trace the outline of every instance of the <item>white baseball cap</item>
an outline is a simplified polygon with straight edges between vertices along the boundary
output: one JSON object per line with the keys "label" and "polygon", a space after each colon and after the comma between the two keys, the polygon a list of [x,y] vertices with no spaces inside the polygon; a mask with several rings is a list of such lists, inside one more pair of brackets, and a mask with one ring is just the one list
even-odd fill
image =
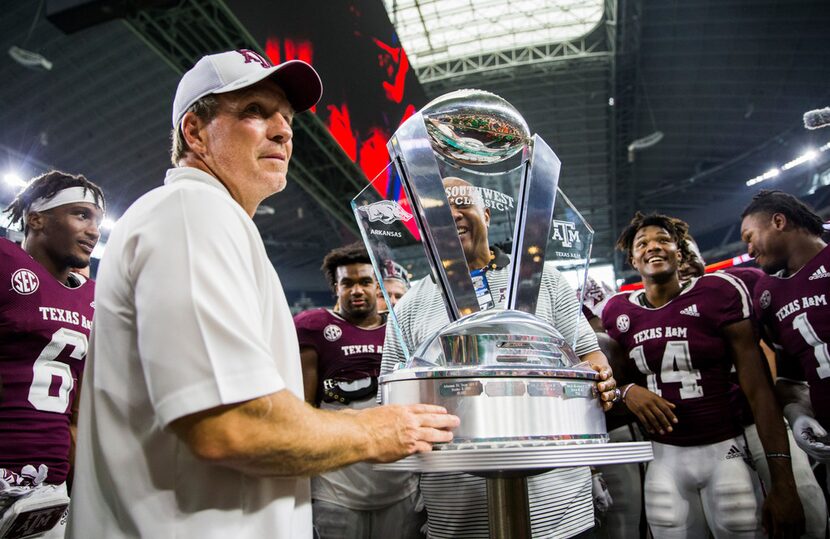
{"label": "white baseball cap", "polygon": [[257,52],[245,49],[204,56],[183,75],[179,83],[174,100],[172,116],[173,128],[178,127],[184,114],[191,105],[206,95],[230,92],[250,86],[271,76],[284,92],[289,102],[297,113],[307,110],[318,102],[322,94],[322,84],[319,76],[312,66],[300,60],[290,60],[275,66]]}

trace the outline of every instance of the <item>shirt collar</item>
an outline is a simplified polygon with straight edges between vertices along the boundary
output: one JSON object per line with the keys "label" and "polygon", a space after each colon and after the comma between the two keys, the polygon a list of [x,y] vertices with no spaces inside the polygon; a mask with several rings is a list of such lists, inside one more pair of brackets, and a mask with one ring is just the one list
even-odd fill
{"label": "shirt collar", "polygon": [[210,174],[200,169],[192,167],[177,167],[168,169],[165,177],[164,184],[169,185],[179,181],[189,180],[190,181],[196,181],[217,188],[229,196],[231,196],[227,188],[216,178]]}

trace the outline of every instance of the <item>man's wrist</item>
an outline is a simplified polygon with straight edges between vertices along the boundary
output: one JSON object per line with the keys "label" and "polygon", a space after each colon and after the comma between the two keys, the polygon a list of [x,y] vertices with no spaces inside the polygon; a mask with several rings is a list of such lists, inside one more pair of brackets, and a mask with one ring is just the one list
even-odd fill
{"label": "man's wrist", "polygon": [[800,403],[789,403],[783,407],[783,415],[787,420],[791,427],[796,419],[801,416],[814,417],[812,410]]}
{"label": "man's wrist", "polygon": [[780,486],[784,488],[795,488],[795,481],[790,460],[783,458],[771,458],[767,460],[771,478],[774,486]]}
{"label": "man's wrist", "polygon": [[625,401],[629,391],[637,384],[631,383],[630,383],[622,387],[621,400],[624,404],[626,402]]}

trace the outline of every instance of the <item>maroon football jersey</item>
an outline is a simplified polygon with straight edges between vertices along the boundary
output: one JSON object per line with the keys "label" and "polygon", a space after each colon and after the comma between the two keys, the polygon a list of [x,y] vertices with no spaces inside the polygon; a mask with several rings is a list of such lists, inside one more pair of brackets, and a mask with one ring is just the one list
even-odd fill
{"label": "maroon football jersey", "polygon": [[[746,267],[734,266],[720,270],[738,278],[744,283],[751,297],[754,295],[755,284],[766,274],[758,268],[752,267]],[[735,392],[735,406],[739,407],[742,419],[743,425],[752,425],[755,421],[749,402],[742,390]],[[733,369],[731,378],[734,384],[739,384],[737,372]],[[759,350],[760,357],[766,364],[766,359],[762,351]],[[757,318],[753,310],[753,322],[757,325]]]}
{"label": "maroon football jersey", "polygon": [[18,472],[25,464],[47,464],[48,470],[47,483],[62,483],[69,472],[70,424],[73,403],[78,393],[78,384],[82,375],[94,310],[94,281],[88,280],[77,288],[69,288],[56,280],[47,270],[13,242],[0,238],[0,362],[0,378],[4,387],[3,399],[0,403],[0,466]]}
{"label": "maroon football jersey", "polygon": [[[377,378],[379,374],[385,334],[385,324],[371,329],[365,329],[354,325],[324,307],[303,312],[294,317],[300,346],[313,348],[318,354],[318,376],[317,403],[323,398],[325,381],[330,380],[336,382],[349,382],[366,378]],[[371,393],[371,398],[375,398],[375,393]]]}
{"label": "maroon football jersey", "polygon": [[756,285],[759,280],[766,275],[760,268],[753,267],[732,266],[719,271],[735,276],[740,279],[744,284],[751,295],[752,295]]}
{"label": "maroon football jersey", "polygon": [[756,285],[754,301],[760,322],[767,328],[774,343],[783,349],[785,358],[778,366],[778,375],[782,377],[805,380],[809,383],[812,404],[817,418],[826,428],[830,428],[830,352],[827,347],[830,340],[830,307],[828,301],[830,294],[830,246],[828,246],[790,277],[763,276]]}
{"label": "maroon football jersey", "polygon": [[603,322],[609,335],[618,341],[628,355],[635,382],[676,405],[674,412],[679,420],[671,432],[665,435],[653,434],[653,440],[663,443],[682,446],[700,445],[718,442],[738,435],[741,431],[740,414],[731,403],[738,388],[730,380],[729,374],[733,364],[728,344],[720,333],[723,327],[750,317],[751,305],[748,291],[739,280],[721,273],[702,276],[691,283],[674,299],[660,308],[650,308],[643,305],[645,290],[616,294],[603,309]]}

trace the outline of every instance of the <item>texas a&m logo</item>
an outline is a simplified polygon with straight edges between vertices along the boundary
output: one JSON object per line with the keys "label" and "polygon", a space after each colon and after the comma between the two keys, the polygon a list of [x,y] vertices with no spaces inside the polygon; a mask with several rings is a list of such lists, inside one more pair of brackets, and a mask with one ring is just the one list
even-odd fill
{"label": "texas a&m logo", "polygon": [[236,51],[244,57],[246,64],[251,62],[255,62],[260,64],[264,68],[268,68],[273,67],[268,60],[255,51],[248,49],[240,49]]}
{"label": "texas a&m logo", "polygon": [[572,248],[574,243],[580,243],[579,231],[576,228],[574,223],[569,221],[553,220],[552,222],[553,234],[551,240],[560,241],[563,247]]}
{"label": "texas a&m logo", "polygon": [[12,275],[11,280],[12,287],[14,291],[21,295],[28,295],[33,293],[39,288],[39,280],[36,274],[30,270],[24,268],[16,270]]}

